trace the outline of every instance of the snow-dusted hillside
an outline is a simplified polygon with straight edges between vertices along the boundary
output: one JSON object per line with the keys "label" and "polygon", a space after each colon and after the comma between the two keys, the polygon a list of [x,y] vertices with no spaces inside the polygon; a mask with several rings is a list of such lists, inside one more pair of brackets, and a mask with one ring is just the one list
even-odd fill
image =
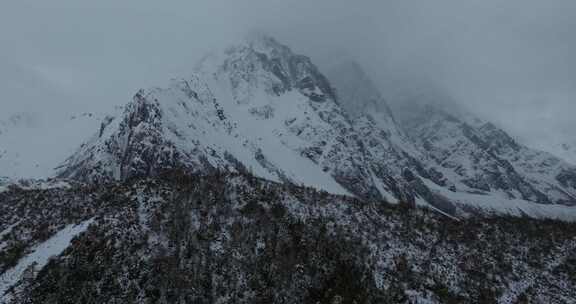
{"label": "snow-dusted hillside", "polygon": [[330,194],[292,185],[288,186],[241,174],[187,175],[171,172],[155,178],[144,178],[117,183],[45,190],[15,188],[0,195],[0,303],[254,303],[566,303],[576,301],[576,233],[575,224],[513,217],[475,218],[464,221],[454,221],[430,211]]}

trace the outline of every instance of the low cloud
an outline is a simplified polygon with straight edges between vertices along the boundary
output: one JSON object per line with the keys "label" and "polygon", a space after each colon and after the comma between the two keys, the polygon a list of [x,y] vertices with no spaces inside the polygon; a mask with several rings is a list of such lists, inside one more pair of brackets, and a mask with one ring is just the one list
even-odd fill
{"label": "low cloud", "polygon": [[255,29],[270,33],[299,52],[309,54],[323,69],[342,57],[353,57],[365,67],[391,103],[405,102],[404,96],[431,89],[440,90],[460,103],[506,127],[519,137],[534,142],[542,141],[555,132],[574,136],[576,104],[576,39],[573,30],[576,26],[576,2],[564,0],[537,1],[533,0],[442,0],[434,1],[416,0],[364,1],[360,3],[341,0],[323,1],[168,1],[119,1],[106,0],[90,3],[67,0],[44,2],[22,0],[4,2],[0,17],[0,108],[3,114],[27,108],[45,111],[71,104],[90,110],[105,109],[126,103],[138,87],[163,86],[171,77],[187,75],[200,57],[211,49],[221,47],[247,31]]}

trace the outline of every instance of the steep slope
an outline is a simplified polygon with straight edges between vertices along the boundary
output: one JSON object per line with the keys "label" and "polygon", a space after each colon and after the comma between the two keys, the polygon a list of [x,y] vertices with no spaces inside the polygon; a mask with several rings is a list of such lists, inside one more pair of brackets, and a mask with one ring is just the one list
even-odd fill
{"label": "steep slope", "polygon": [[362,139],[369,160],[367,164],[376,180],[383,181],[379,185],[382,193],[393,193],[396,197],[386,198],[390,201],[400,200],[415,203],[417,201],[426,202],[446,211],[452,212],[453,207],[441,197],[434,195],[425,184],[424,180],[429,179],[432,183],[444,186],[450,186],[440,172],[441,168],[436,167],[427,160],[425,154],[415,146],[397,122],[388,104],[371,80],[358,63],[350,60],[341,62],[328,71],[329,79],[336,89],[340,104],[352,120],[353,127]]}
{"label": "steep slope", "polygon": [[[337,86],[348,83],[336,94],[325,76],[320,73],[307,57],[293,54],[289,48],[268,37],[258,36],[204,58],[198,65],[196,74],[188,79],[173,81],[168,88],[139,92],[120,117],[106,122],[95,136],[64,164],[58,176],[89,181],[103,181],[153,175],[162,170],[173,168],[184,168],[191,173],[221,169],[237,172],[250,171],[263,178],[312,186],[334,193],[352,194],[365,199],[384,199],[391,201],[426,202],[450,211],[444,199],[431,193],[422,178],[429,178],[443,184],[437,171],[427,169],[418,160],[421,156],[397,125],[389,109],[367,76],[354,64],[339,68]],[[349,113],[342,109],[357,103],[363,105],[361,112]]]}
{"label": "steep slope", "polygon": [[346,60],[336,65],[327,71],[327,75],[331,83],[335,88],[338,98],[338,103],[355,124],[363,120],[372,120],[371,124],[377,124],[377,127],[386,133],[384,137],[389,142],[411,153],[417,153],[417,152],[398,124],[388,104],[372,81],[359,64],[352,60]]}
{"label": "steep slope", "polygon": [[[344,64],[331,73],[334,85],[305,56],[294,54],[289,48],[266,36],[255,36],[223,51],[210,54],[198,64],[195,74],[185,79],[174,80],[165,88],[155,88],[138,92],[120,115],[106,118],[95,135],[64,163],[59,170],[58,177],[98,183],[155,175],[167,169],[183,169],[190,173],[220,170],[231,172],[249,172],[268,180],[307,185],[333,193],[351,195],[370,200],[402,201],[433,208],[452,215],[464,216],[478,212],[484,204],[492,211],[541,217],[559,218],[559,213],[552,207],[548,213],[535,203],[550,203],[572,204],[572,169],[558,163],[557,172],[542,172],[542,164],[555,161],[524,151],[520,160],[512,160],[513,152],[495,152],[496,148],[488,146],[503,138],[493,136],[488,128],[471,127],[445,114],[428,115],[413,131],[422,133],[414,143],[399,126],[382,96],[357,64]],[[472,195],[469,201],[460,194],[490,194],[490,205]],[[515,168],[512,162],[522,165],[522,170]],[[429,144],[424,138],[429,138],[436,146]],[[576,213],[570,209],[569,219]],[[552,174],[556,174],[556,182],[552,181]]]}
{"label": "steep slope", "polygon": [[502,130],[490,123],[486,123],[479,129],[484,136],[485,140],[490,143],[489,149],[506,159],[539,191],[548,196],[552,202],[559,204],[576,205],[576,165],[570,164],[556,156],[549,153],[529,148],[516,142]]}
{"label": "steep slope", "polygon": [[[363,202],[348,196],[335,196],[309,188],[279,184],[240,174],[184,175],[177,172],[168,172],[155,179],[146,178],[97,186],[78,185],[70,188],[43,190],[13,189],[0,195],[0,292],[0,303],[339,303],[568,303],[576,301],[576,253],[575,224],[517,218],[475,219],[454,222],[429,211],[382,203]],[[39,256],[36,249],[50,246],[54,257]]]}
{"label": "steep slope", "polygon": [[251,171],[264,178],[311,185],[335,193],[352,193],[364,197],[380,197],[369,172],[365,168],[365,157],[361,142],[347,118],[335,101],[334,93],[328,82],[307,57],[294,54],[286,47],[267,37],[256,37],[205,58],[198,66],[196,75],[184,80],[175,80],[166,88],[139,92],[125,110],[123,115],[103,125],[100,132],[96,135],[65,163],[59,176],[94,181],[103,181],[111,178],[122,179],[140,175],[152,175],[161,169],[181,167],[193,172],[220,169],[236,171]]}
{"label": "steep slope", "polygon": [[464,186],[457,187],[456,191],[476,192],[493,195],[506,199],[518,199],[545,204],[561,204],[572,205],[576,204],[576,168],[551,154],[531,149],[519,144],[504,131],[489,122],[485,122],[469,114],[452,114],[448,108],[437,105],[428,105],[420,107],[416,107],[404,122],[412,137],[431,157],[439,165],[454,173],[448,177]]}
{"label": "steep slope", "polygon": [[[499,213],[571,219],[575,210],[549,204],[572,204],[572,194],[563,195],[563,186],[554,176],[555,170],[560,178],[570,179],[569,166],[562,163],[564,170],[556,168],[552,170],[544,164],[552,164],[558,160],[549,155],[526,149],[518,150],[519,146],[506,134],[461,108],[438,90],[428,90],[420,95],[414,95],[408,104],[398,109],[403,125],[398,124],[387,103],[357,63],[346,62],[337,66],[327,74],[336,88],[342,108],[348,109],[355,128],[359,133],[369,154],[371,170],[384,182],[384,186],[403,200],[439,209],[444,212],[458,216],[481,213]],[[411,131],[412,139],[405,134],[403,128]],[[515,155],[522,156],[522,160],[511,158]],[[493,151],[499,146],[499,151]],[[505,153],[504,147],[509,147]]]}

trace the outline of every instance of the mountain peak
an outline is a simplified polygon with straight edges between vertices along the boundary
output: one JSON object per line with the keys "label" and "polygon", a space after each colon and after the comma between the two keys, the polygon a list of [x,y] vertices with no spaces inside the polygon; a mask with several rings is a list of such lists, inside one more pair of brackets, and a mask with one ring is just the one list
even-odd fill
{"label": "mountain peak", "polygon": [[[59,176],[91,181],[121,180],[141,176],[154,176],[165,170],[176,169],[192,172],[219,170],[250,173],[269,180],[310,185],[333,193],[351,194],[364,199],[382,199],[427,204],[451,214],[467,213],[459,197],[479,201],[489,197],[551,203],[572,203],[574,171],[561,164],[555,167],[559,173],[539,174],[538,170],[555,160],[549,161],[522,148],[523,159],[517,161],[508,156],[512,142],[495,128],[479,128],[464,122],[461,115],[449,115],[454,108],[446,107],[439,113],[427,112],[418,123],[418,139],[410,139],[398,125],[380,92],[358,63],[351,61],[343,62],[331,70],[331,78],[338,92],[338,100],[328,80],[306,56],[295,54],[288,47],[265,35],[258,35],[208,57],[200,63],[197,74],[187,79],[174,80],[169,87],[138,92],[121,117],[102,125],[98,133],[65,163]],[[474,197],[468,198],[469,193],[482,193]],[[492,147],[486,142],[499,142]],[[535,169],[520,162],[532,164]]]}
{"label": "mountain peak", "polygon": [[210,79],[216,80],[223,85],[230,86],[234,91],[234,96],[237,103],[247,103],[254,98],[255,91],[263,89],[269,94],[279,96],[289,91],[296,90],[314,102],[335,101],[335,95],[327,79],[312,62],[308,57],[294,53],[290,48],[280,43],[275,39],[269,36],[261,34],[253,34],[239,43],[226,48],[223,52],[213,52],[202,60],[197,66],[196,71]]}
{"label": "mountain peak", "polygon": [[269,53],[288,54],[293,54],[292,50],[287,46],[281,43],[274,37],[264,33],[258,32],[254,32],[246,35],[244,39],[248,46],[262,53],[271,54]]}

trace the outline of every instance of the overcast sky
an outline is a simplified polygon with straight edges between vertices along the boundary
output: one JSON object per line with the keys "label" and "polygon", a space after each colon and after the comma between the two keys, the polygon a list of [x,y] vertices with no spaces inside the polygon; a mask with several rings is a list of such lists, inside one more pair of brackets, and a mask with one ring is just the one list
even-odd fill
{"label": "overcast sky", "polygon": [[323,68],[339,57],[353,57],[366,68],[391,102],[402,101],[402,96],[433,87],[444,91],[456,100],[504,126],[516,135],[534,142],[541,142],[551,137],[553,131],[576,137],[576,39],[576,0],[451,0],[391,1],[297,0],[194,1],[108,0],[90,1],[68,0],[3,0],[0,11],[0,118],[17,111],[34,109],[39,112],[55,112],[65,107],[80,111],[101,111],[128,102],[138,88],[165,85],[171,77],[186,76],[196,61],[209,50],[220,47],[249,30],[268,32],[297,51],[308,54]]}

